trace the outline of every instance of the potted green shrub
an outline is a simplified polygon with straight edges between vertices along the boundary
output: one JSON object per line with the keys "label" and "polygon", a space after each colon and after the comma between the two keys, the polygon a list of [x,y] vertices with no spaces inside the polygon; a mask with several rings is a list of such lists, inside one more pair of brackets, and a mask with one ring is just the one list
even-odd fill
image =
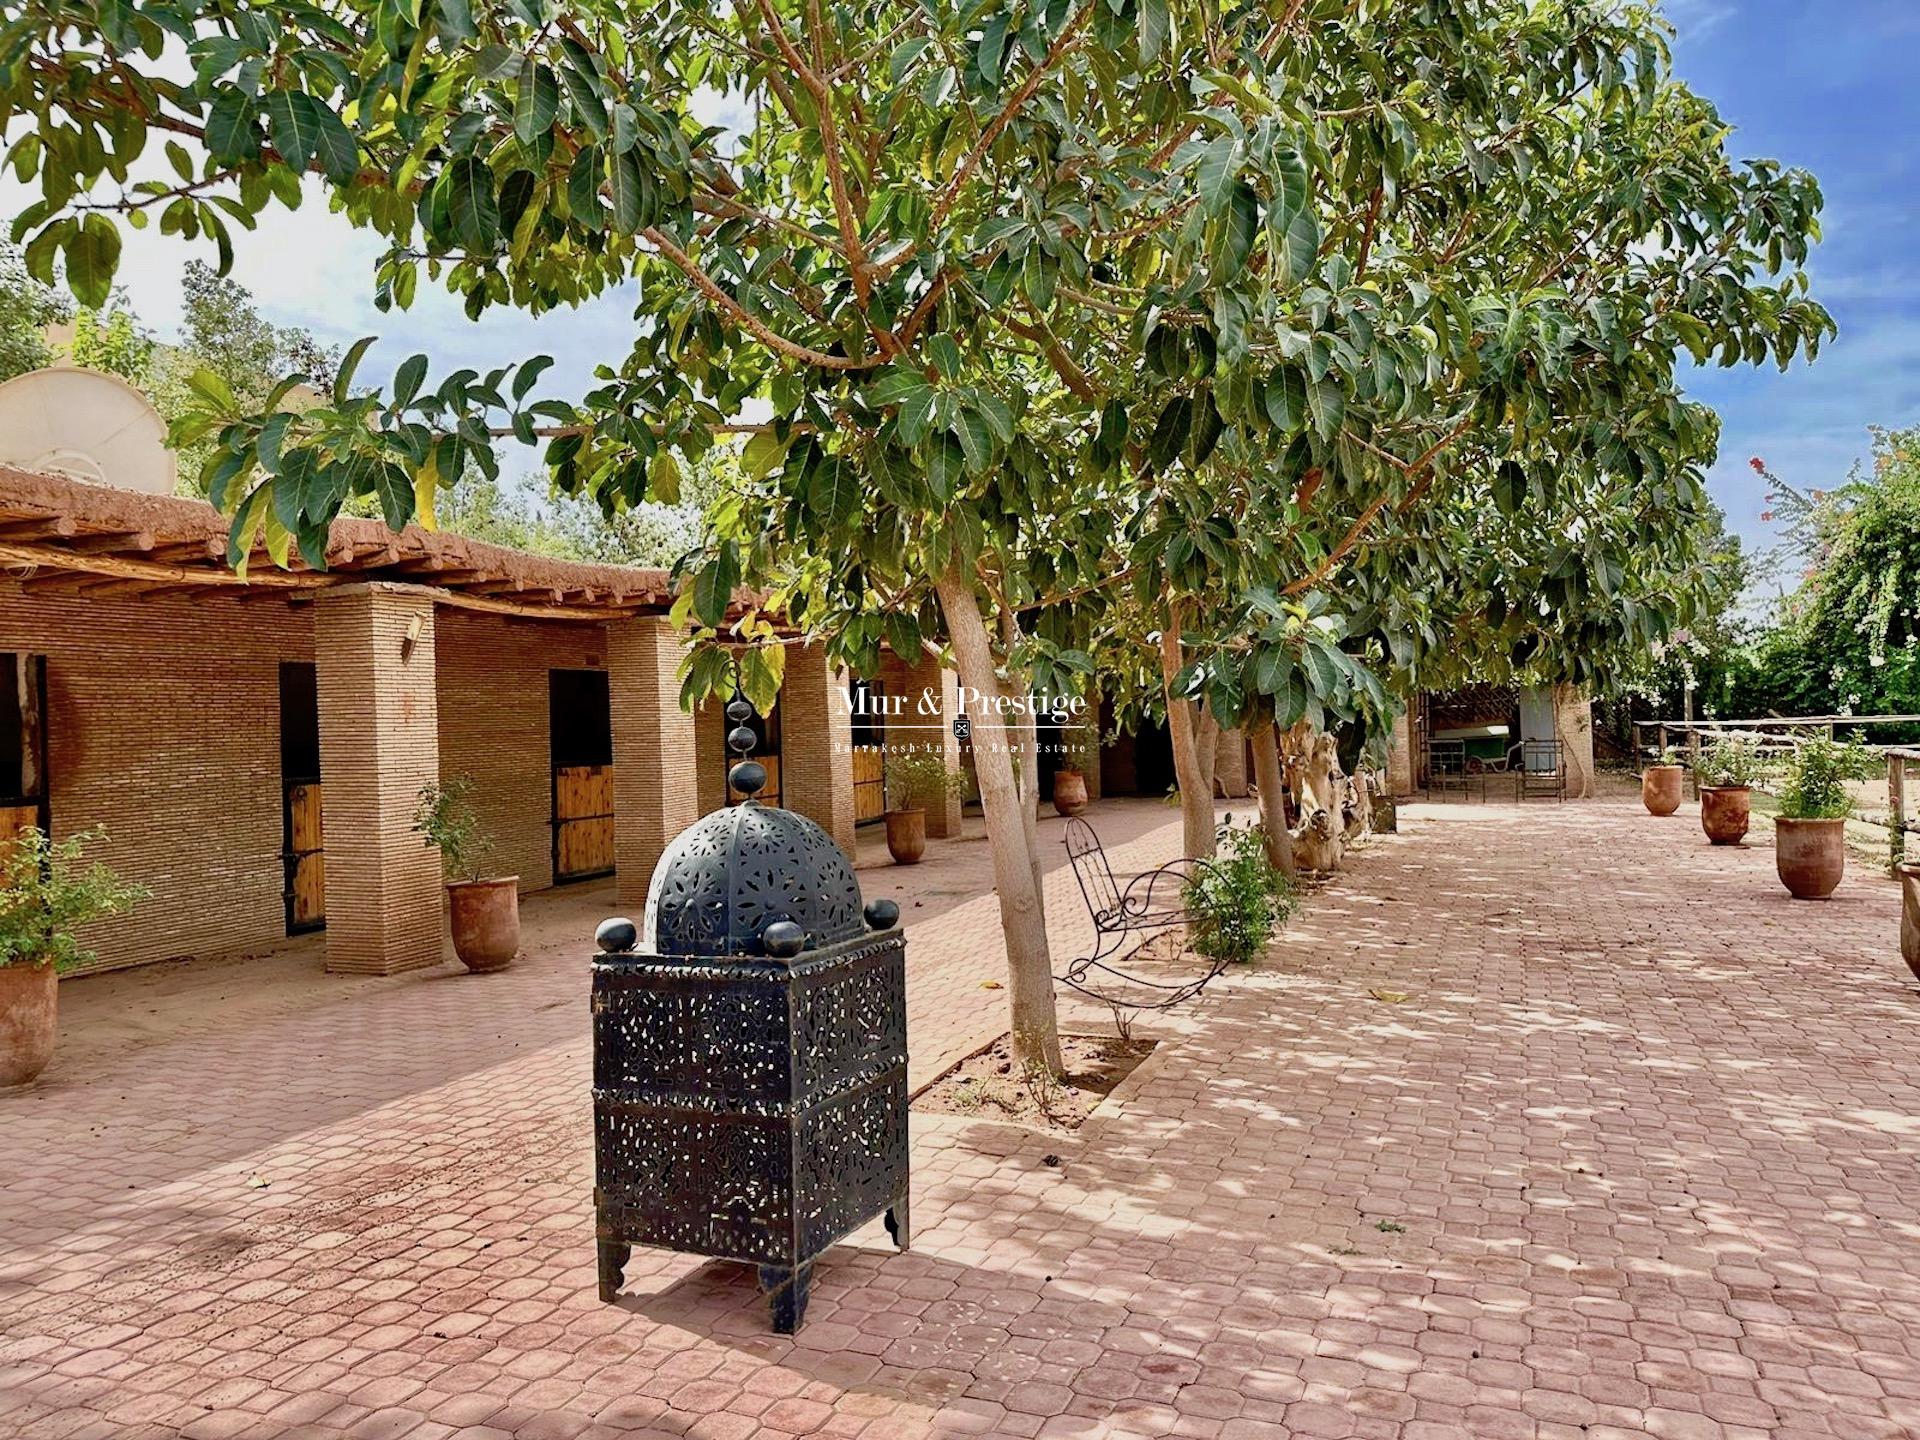
{"label": "potted green shrub", "polygon": [[147,896],[145,888],[123,883],[107,865],[82,863],[85,847],[105,838],[104,830],[92,829],[55,843],[39,828],[28,827],[5,846],[0,868],[0,1041],[0,1087],[20,1086],[36,1078],[51,1061],[57,1035],[57,974],[92,957],[76,938],[77,929]]}
{"label": "potted green shrub", "polygon": [[1783,883],[1797,899],[1825,899],[1837,888],[1845,869],[1845,824],[1853,809],[1847,781],[1871,774],[1872,757],[1857,739],[1844,745],[1823,736],[1800,739],[1787,759],[1778,795],[1779,812],[1775,819],[1776,870]]}
{"label": "potted green shrub", "polygon": [[891,752],[884,761],[884,781],[888,803],[884,818],[888,851],[897,864],[917,864],[923,857],[927,846],[925,806],[942,802],[950,795],[964,795],[969,781],[963,771],[948,768],[941,756],[928,749]]}
{"label": "potted green shrub", "polygon": [[468,777],[457,776],[423,785],[413,828],[424,836],[426,846],[439,850],[446,875],[450,923],[456,955],[471,972],[482,973],[503,969],[510,965],[519,950],[518,876],[483,876],[484,865],[492,850],[491,840],[482,832],[470,801],[472,782]]}
{"label": "potted green shrub", "polygon": [[1751,788],[1761,775],[1760,754],[1751,740],[1728,735],[1717,740],[1701,756],[1697,765],[1700,793],[1702,827],[1712,845],[1739,845],[1750,828]]}
{"label": "potted green shrub", "polygon": [[1661,817],[1673,815],[1680,807],[1682,796],[1682,779],[1684,772],[1673,749],[1667,746],[1656,755],[1654,762],[1646,767],[1642,776],[1642,791],[1643,803],[1650,814]]}
{"label": "potted green shrub", "polygon": [[1291,882],[1267,858],[1264,834],[1257,828],[1228,826],[1221,829],[1214,859],[1195,866],[1183,894],[1188,920],[1189,942],[1197,953],[1211,962],[1245,963],[1257,958],[1297,903]]}

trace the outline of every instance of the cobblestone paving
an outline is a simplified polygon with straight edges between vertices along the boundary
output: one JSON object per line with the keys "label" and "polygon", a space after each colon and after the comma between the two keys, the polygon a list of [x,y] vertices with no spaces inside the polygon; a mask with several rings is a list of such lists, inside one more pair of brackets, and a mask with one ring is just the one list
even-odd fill
{"label": "cobblestone paving", "polygon": [[[69,988],[62,1053],[46,1083],[0,1101],[0,1435],[25,1437],[383,1437],[388,1440],[798,1436],[1354,1436],[1393,1440],[1742,1440],[1920,1435],[1920,1088],[1912,1078],[1920,1000],[1897,955],[1894,887],[1858,870],[1826,905],[1788,901],[1763,850],[1709,851],[1689,811],[1658,822],[1625,805],[1419,808],[1312,902],[1265,964],[1156,1030],[1164,1043],[1084,1131],[1064,1139],[987,1121],[915,1117],[914,1252],[896,1255],[874,1226],[822,1261],[803,1333],[774,1338],[746,1269],[640,1251],[617,1306],[594,1298],[581,934],[611,901],[579,892],[528,906],[537,941],[507,975],[317,983],[308,951],[252,964],[89,980]],[[910,884],[910,1031],[918,1080],[996,1029],[1004,993],[980,988],[1001,966],[982,844],[971,841],[915,872],[862,870],[870,894]],[[1101,807],[1121,869],[1154,863],[1178,843],[1173,812],[1138,802]],[[1063,951],[1078,923],[1068,875],[1048,882]]]}

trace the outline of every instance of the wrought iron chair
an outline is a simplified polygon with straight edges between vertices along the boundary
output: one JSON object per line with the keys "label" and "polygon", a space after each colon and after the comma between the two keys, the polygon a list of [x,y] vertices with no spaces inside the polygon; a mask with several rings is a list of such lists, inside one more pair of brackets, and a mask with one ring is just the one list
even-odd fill
{"label": "wrought iron chair", "polygon": [[1434,739],[1428,743],[1428,789],[1435,792],[1458,791],[1464,795],[1469,787],[1465,741],[1460,740]]}
{"label": "wrought iron chair", "polygon": [[1557,740],[1532,740],[1515,747],[1508,758],[1518,757],[1517,776],[1517,798],[1548,797],[1563,801],[1566,793],[1567,778],[1563,745]]}
{"label": "wrought iron chair", "polygon": [[[1132,877],[1123,885],[1116,880],[1098,835],[1086,821],[1074,817],[1067,822],[1064,844],[1096,934],[1092,953],[1071,960],[1057,979],[1071,988],[1118,1009],[1165,1009],[1191,998],[1225,969],[1225,962],[1215,961],[1202,976],[1178,981],[1158,981],[1117,968],[1116,962],[1131,959],[1154,939],[1183,925],[1187,921],[1180,891],[1208,861],[1182,858]],[[1095,988],[1094,972],[1135,989],[1133,994],[1118,994]]]}

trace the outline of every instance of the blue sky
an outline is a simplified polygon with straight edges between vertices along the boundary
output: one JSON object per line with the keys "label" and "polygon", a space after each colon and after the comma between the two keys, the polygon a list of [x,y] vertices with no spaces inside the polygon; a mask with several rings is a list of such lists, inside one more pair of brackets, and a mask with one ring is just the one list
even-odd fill
{"label": "blue sky", "polygon": [[[1757,453],[1797,485],[1831,487],[1869,447],[1868,425],[1920,424],[1920,90],[1913,82],[1920,49],[1920,0],[1668,0],[1667,11],[1677,25],[1676,68],[1738,128],[1730,144],[1737,157],[1769,156],[1814,170],[1826,190],[1825,240],[1811,264],[1817,295],[1835,312],[1842,333],[1813,367],[1696,371],[1689,388],[1723,413],[1726,431],[1711,486],[1735,531],[1764,546],[1762,486],[1746,464]],[[498,310],[470,324],[453,300],[423,284],[415,308],[404,317],[382,316],[370,304],[377,239],[351,230],[316,202],[293,214],[271,211],[256,234],[239,238],[235,273],[277,321],[306,325],[326,340],[342,344],[369,332],[388,335],[368,356],[362,375],[383,378],[412,350],[426,350],[439,367],[490,366],[544,351],[558,359],[548,384],[562,394],[587,389],[594,362],[624,357],[631,333],[630,303],[614,295],[591,307],[535,319]],[[122,275],[137,312],[166,336],[178,322],[180,266],[202,251],[150,231],[130,235]],[[11,213],[25,198],[10,175],[0,180],[0,213]]]}
{"label": "blue sky", "polygon": [[1733,529],[1764,546],[1770,529],[1759,521],[1765,487],[1746,465],[1757,454],[1795,485],[1829,488],[1870,448],[1867,426],[1920,424],[1920,89],[1914,85],[1920,49],[1920,0],[1669,0],[1668,13],[1679,27],[1675,69],[1739,128],[1729,144],[1736,157],[1768,156],[1814,171],[1826,196],[1822,243],[1809,266],[1815,294],[1835,314],[1841,334],[1811,367],[1695,371],[1689,391],[1719,409],[1724,425],[1721,459],[1711,483]]}

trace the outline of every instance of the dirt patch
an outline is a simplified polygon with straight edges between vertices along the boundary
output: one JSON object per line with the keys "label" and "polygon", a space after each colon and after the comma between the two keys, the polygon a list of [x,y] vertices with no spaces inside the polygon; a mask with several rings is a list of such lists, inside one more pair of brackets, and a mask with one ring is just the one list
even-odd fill
{"label": "dirt patch", "polygon": [[1003,1035],[989,1047],[957,1063],[914,1098],[913,1109],[926,1112],[1015,1121],[1037,1127],[1066,1131],[1077,1129],[1099,1105],[1155,1048],[1155,1040],[1077,1034],[1061,1036],[1066,1078],[1058,1082],[1024,1074],[1012,1055],[1010,1036]]}

